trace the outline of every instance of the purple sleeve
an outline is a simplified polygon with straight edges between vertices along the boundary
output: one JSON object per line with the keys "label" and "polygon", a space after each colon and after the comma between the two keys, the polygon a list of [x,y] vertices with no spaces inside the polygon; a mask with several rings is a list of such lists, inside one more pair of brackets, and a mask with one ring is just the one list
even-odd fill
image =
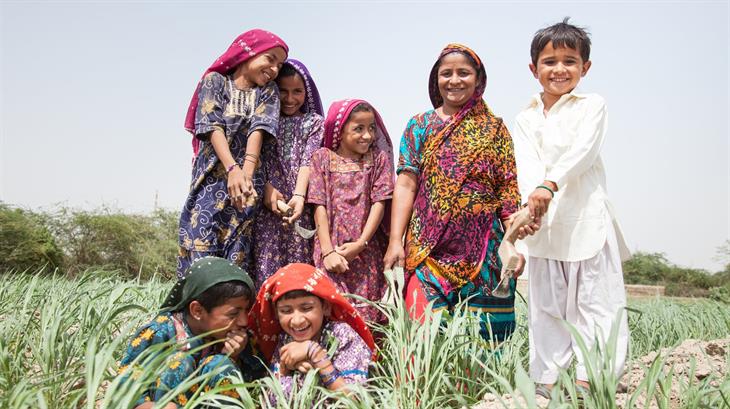
{"label": "purple sleeve", "polygon": [[311,126],[307,135],[303,155],[301,162],[301,166],[310,166],[311,159],[314,152],[322,146],[324,129],[324,125],[323,118],[317,114],[312,114],[313,116]]}
{"label": "purple sleeve", "polygon": [[338,323],[333,332],[335,336],[339,341],[339,345],[332,362],[334,366],[340,374],[341,378],[348,384],[361,383],[366,382],[368,375],[368,371],[371,360],[371,352],[362,338],[346,323]]}
{"label": "purple sleeve", "polygon": [[273,81],[261,89],[254,112],[251,118],[251,123],[249,127],[248,135],[257,130],[262,130],[274,137],[276,137],[280,112],[280,104],[278,88]]}
{"label": "purple sleeve", "polygon": [[198,104],[195,117],[195,137],[202,139],[207,139],[210,133],[214,130],[218,129],[225,132],[226,127],[223,115],[225,104],[225,93],[224,91],[226,79],[220,74],[215,72],[211,72],[202,79],[198,95]]}
{"label": "purple sleeve", "polygon": [[387,200],[392,198],[394,187],[394,173],[392,160],[386,152],[379,151],[374,159],[374,167],[372,176],[373,180],[370,197],[372,203]]}
{"label": "purple sleeve", "polygon": [[325,167],[329,164],[326,162],[329,158],[329,149],[325,148],[320,148],[313,153],[310,165],[311,169],[310,173],[308,190],[307,195],[307,203],[319,205],[326,205],[326,171]]}

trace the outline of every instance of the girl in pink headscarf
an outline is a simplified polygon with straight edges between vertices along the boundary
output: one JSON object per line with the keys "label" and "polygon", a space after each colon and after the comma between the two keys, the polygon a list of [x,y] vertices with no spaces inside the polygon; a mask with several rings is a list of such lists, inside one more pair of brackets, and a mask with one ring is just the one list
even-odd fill
{"label": "girl in pink headscarf", "polygon": [[[325,123],[324,147],[314,153],[311,160],[311,170],[307,201],[315,206],[315,222],[317,226],[313,258],[317,267],[325,269],[342,292],[356,294],[373,301],[380,301],[387,286],[383,274],[383,256],[387,246],[386,230],[381,226],[393,191],[394,179],[392,143],[378,113],[367,101],[352,99],[335,102],[331,105]],[[367,321],[376,321],[380,319],[377,309],[353,300],[354,305]]]}
{"label": "girl in pink headscarf", "polygon": [[259,160],[261,147],[265,137],[275,137],[278,125],[280,105],[278,89],[273,82],[287,56],[288,47],[279,37],[267,31],[256,29],[244,33],[237,38],[224,54],[209,67],[195,91],[187,113],[185,128],[193,134],[194,159],[190,191],[180,217],[179,236],[178,278],[182,276],[194,260],[208,255],[226,258],[247,270],[251,249],[251,222],[257,207],[257,197],[262,196],[264,183]]}

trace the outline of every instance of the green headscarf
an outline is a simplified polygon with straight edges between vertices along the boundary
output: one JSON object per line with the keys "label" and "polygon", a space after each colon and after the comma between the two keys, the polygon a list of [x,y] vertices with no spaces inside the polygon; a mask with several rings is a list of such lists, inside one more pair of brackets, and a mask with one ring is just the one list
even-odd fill
{"label": "green headscarf", "polygon": [[201,258],[193,262],[184,278],[177,282],[162,305],[160,310],[167,311],[178,311],[184,308],[205,291],[217,284],[230,281],[241,281],[248,287],[253,295],[255,295],[254,285],[248,274],[243,270],[228,260],[213,256]]}

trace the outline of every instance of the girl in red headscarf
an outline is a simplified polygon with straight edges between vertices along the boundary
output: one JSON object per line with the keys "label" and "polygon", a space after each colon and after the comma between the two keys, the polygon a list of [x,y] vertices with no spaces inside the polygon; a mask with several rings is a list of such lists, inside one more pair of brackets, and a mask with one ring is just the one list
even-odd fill
{"label": "girl in red headscarf", "polygon": [[341,294],[326,273],[310,265],[295,263],[283,267],[265,281],[258,293],[256,301],[249,318],[249,325],[256,338],[259,349],[271,363],[271,368],[281,383],[285,395],[289,396],[294,385],[301,387],[304,374],[310,370],[317,370],[322,385],[333,391],[345,388],[347,384],[362,383],[367,379],[369,366],[375,349],[373,338],[363,319],[354,308]]}
{"label": "girl in red headscarf", "polygon": [[[341,292],[355,294],[373,301],[380,301],[387,286],[383,273],[383,256],[387,246],[387,231],[382,226],[387,205],[392,197],[394,178],[392,144],[378,112],[367,101],[352,99],[334,102],[329,109],[325,124],[324,147],[313,153],[307,201],[315,206],[315,222],[317,226],[313,257],[316,266],[326,270]],[[360,302],[354,304],[367,321],[376,321],[382,319],[377,309]]]}
{"label": "girl in red headscarf", "polygon": [[188,109],[185,128],[193,134],[194,160],[190,190],[180,217],[179,238],[178,278],[182,276],[194,260],[208,255],[225,258],[246,269],[251,251],[251,222],[257,207],[256,197],[263,194],[264,179],[259,167],[260,150],[265,136],[275,137],[278,125],[280,106],[278,89],[273,81],[287,56],[288,47],[279,37],[267,31],[255,29],[240,35],[223,55],[209,67],[198,86]]}

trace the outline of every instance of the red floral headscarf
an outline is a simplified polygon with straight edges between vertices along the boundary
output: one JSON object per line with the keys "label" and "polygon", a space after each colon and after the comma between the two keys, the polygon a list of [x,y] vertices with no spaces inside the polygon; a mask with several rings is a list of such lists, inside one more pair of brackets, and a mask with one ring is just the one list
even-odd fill
{"label": "red floral headscarf", "polygon": [[374,353],[375,349],[374,339],[364,320],[350,303],[345,299],[325,272],[307,264],[294,263],[281,268],[264,282],[256,297],[256,301],[249,315],[249,324],[256,337],[257,345],[267,360],[271,360],[275,348],[282,329],[276,315],[275,304],[280,297],[288,292],[296,290],[304,290],[330,303],[331,307],[331,313],[330,320],[345,322],[355,330]]}

